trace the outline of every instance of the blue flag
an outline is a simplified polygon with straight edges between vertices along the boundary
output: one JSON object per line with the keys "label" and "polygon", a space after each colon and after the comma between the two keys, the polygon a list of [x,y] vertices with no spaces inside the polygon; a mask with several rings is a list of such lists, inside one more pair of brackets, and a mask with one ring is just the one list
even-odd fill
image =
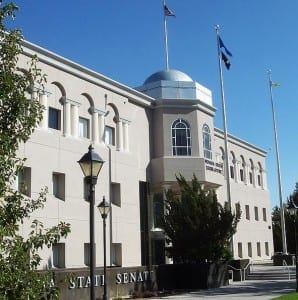
{"label": "blue flag", "polygon": [[224,49],[226,53],[228,56],[232,57],[232,54],[227,48],[224,44],[221,38],[220,37],[219,35],[219,47]]}
{"label": "blue flag", "polygon": [[165,16],[171,16],[176,17],[174,13],[170,10],[168,8],[165,4],[164,7],[164,12]]}
{"label": "blue flag", "polygon": [[223,52],[222,50],[221,52],[221,58],[225,64],[225,65],[228,70],[230,69],[231,64],[228,58]]}

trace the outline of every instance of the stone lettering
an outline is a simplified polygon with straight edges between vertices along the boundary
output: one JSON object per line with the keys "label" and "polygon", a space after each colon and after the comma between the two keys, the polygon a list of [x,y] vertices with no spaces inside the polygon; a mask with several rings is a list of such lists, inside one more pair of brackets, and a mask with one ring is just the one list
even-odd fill
{"label": "stone lettering", "polygon": [[99,286],[99,285],[103,286],[104,282],[104,275],[95,275],[95,286]]}
{"label": "stone lettering", "polygon": [[[116,284],[127,284],[131,283],[142,282],[150,280],[151,276],[153,275],[154,271],[133,271],[135,272],[131,272],[117,273],[115,276],[115,280]],[[68,288],[70,289],[81,288],[89,288],[91,284],[91,281],[90,276],[78,276],[74,278],[69,278],[69,284]],[[102,275],[95,275],[94,278],[94,285],[97,286],[103,286],[105,280],[104,275],[100,274]]]}
{"label": "stone lettering", "polygon": [[129,278],[128,273],[123,273],[123,283],[125,284],[129,283]]}
{"label": "stone lettering", "polygon": [[74,289],[76,286],[75,282],[73,278],[70,278],[69,283],[69,289]]}
{"label": "stone lettering", "polygon": [[129,275],[129,282],[136,282],[136,272],[130,272]]}
{"label": "stone lettering", "polygon": [[78,284],[78,288],[83,288],[83,284],[84,276],[78,276],[77,279]]}
{"label": "stone lettering", "polygon": [[141,272],[139,272],[137,278],[137,282],[142,282],[143,280]]}
{"label": "stone lettering", "polygon": [[85,288],[90,287],[91,283],[91,279],[90,276],[88,276],[85,282],[84,288],[85,286]]}
{"label": "stone lettering", "polygon": [[116,276],[116,284],[121,284],[122,282],[121,274],[119,273],[117,273]]}

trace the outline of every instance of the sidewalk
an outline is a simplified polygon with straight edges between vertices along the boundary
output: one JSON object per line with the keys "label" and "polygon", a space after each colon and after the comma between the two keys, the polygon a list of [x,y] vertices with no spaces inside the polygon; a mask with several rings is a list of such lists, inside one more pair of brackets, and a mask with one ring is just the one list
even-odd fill
{"label": "sidewalk", "polygon": [[154,297],[153,299],[191,300],[194,299],[204,299],[237,300],[250,299],[265,300],[269,300],[279,296],[287,293],[294,292],[296,288],[296,282],[295,278],[290,280],[270,280],[266,281],[258,280],[251,280],[239,282],[234,282],[229,285],[220,288],[205,290],[196,291],[183,294],[163,297]]}

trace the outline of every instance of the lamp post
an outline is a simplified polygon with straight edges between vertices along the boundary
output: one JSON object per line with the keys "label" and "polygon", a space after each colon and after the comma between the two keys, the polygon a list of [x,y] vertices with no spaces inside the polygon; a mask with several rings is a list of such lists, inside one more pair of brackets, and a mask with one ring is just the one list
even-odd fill
{"label": "lamp post", "polygon": [[110,209],[110,203],[108,203],[105,199],[105,197],[104,196],[102,201],[97,207],[99,210],[103,220],[103,231],[104,249],[104,289],[103,300],[107,300],[107,285],[106,266],[106,219],[109,213]]}
{"label": "lamp post", "polygon": [[297,240],[296,223],[296,212],[298,208],[294,203],[293,200],[290,200],[288,207],[288,212],[289,210],[290,215],[292,215],[294,220],[294,225],[295,243],[295,257],[296,275],[296,292],[298,292],[298,271],[297,264],[298,266],[297,249]]}
{"label": "lamp post", "polygon": [[89,185],[89,209],[90,241],[89,253],[90,257],[90,299],[95,300],[95,267],[96,263],[95,258],[95,250],[94,227],[94,214],[95,192],[95,186],[97,182],[97,178],[100,171],[102,167],[104,162],[97,153],[93,152],[94,148],[91,144],[88,149],[89,151],[83,155],[81,159],[78,162],[82,170],[85,177],[86,181]]}

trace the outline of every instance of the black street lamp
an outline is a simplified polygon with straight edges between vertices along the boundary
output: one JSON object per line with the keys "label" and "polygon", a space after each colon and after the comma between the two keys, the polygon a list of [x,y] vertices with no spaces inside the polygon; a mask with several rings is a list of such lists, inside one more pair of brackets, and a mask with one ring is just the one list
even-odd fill
{"label": "black street lamp", "polygon": [[90,228],[90,245],[89,249],[90,261],[90,299],[95,300],[95,267],[96,263],[95,250],[94,227],[94,214],[95,192],[95,186],[97,182],[97,178],[100,171],[102,167],[104,162],[97,153],[92,150],[94,149],[92,145],[89,146],[89,151],[83,155],[81,159],[78,161],[85,177],[86,181],[89,185],[90,190],[89,191],[89,212],[90,218],[89,216]]}
{"label": "black street lamp", "polygon": [[103,220],[103,231],[104,249],[104,289],[103,300],[107,300],[107,285],[106,266],[106,219],[109,213],[110,209],[110,203],[108,203],[105,199],[105,197],[104,196],[102,201],[97,207],[99,210]]}
{"label": "black street lamp", "polygon": [[291,215],[293,216],[294,224],[295,243],[295,256],[296,274],[296,292],[298,292],[298,270],[297,265],[298,267],[297,248],[297,240],[296,223],[296,212],[298,208],[294,203],[293,200],[290,200],[288,207],[289,208],[287,208],[290,214]]}

